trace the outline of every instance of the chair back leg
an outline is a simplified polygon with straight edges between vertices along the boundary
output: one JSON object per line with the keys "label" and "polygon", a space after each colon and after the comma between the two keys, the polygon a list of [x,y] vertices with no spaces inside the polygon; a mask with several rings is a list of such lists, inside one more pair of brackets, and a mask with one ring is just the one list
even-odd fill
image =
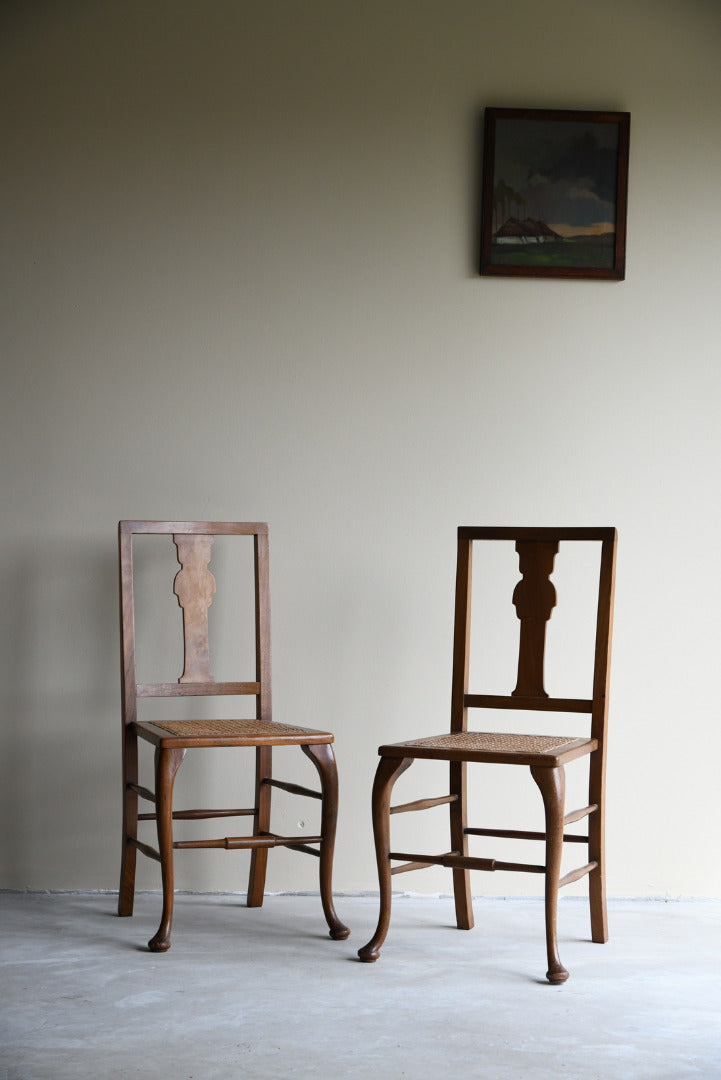
{"label": "chair back leg", "polygon": [[118,915],[123,916],[133,916],[137,852],[134,842],[137,840],[138,824],[138,794],[128,786],[138,781],[138,740],[134,730],[127,726],[123,730],[123,827],[121,865],[118,902]]}
{"label": "chair back leg", "polygon": [[[255,814],[254,819],[253,836],[265,835],[270,831],[272,786],[266,782],[272,775],[272,746],[257,746],[256,752]],[[251,855],[247,901],[247,907],[259,907],[263,905],[268,856],[268,847],[253,848]]]}
{"label": "chair back leg", "polygon": [[[451,850],[465,856],[469,855],[468,838],[465,830],[467,823],[466,800],[466,781],[467,767],[466,762],[451,761],[450,766],[450,794],[456,797],[449,805],[450,815],[450,830]],[[470,880],[470,871],[466,868],[456,868],[452,872],[457,928],[467,930],[472,929],[474,925]]]}
{"label": "chair back leg", "polygon": [[603,775],[603,762],[600,750],[591,754],[589,786],[589,803],[597,805],[597,809],[589,818],[588,828],[589,842],[589,861],[598,864],[589,874],[589,895],[591,930],[592,940],[597,943],[606,943],[609,937],[606,898],[605,865],[605,787]]}

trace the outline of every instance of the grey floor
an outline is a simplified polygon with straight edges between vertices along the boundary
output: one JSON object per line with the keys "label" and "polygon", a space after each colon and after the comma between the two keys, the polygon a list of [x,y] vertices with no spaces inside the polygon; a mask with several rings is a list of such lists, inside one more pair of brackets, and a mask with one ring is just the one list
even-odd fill
{"label": "grey floor", "polygon": [[353,929],[347,942],[329,940],[316,896],[269,896],[262,909],[245,909],[242,897],[183,895],[177,897],[173,947],[167,955],[151,955],[142,946],[156,928],[161,900],[157,894],[140,894],[133,919],[118,919],[113,894],[0,894],[3,936],[0,951],[0,1080],[83,1080],[96,1077],[189,1080],[248,1078],[454,1078],[608,1080],[721,1079],[721,902],[616,901],[610,905],[611,941],[603,946],[589,943],[586,902],[568,897],[560,903],[560,954],[572,978],[559,988],[544,982],[543,905],[535,900],[476,900],[476,929],[456,931],[450,899],[398,896],[384,953],[374,966],[358,963],[354,951],[371,936],[377,913],[377,897],[336,897],[339,914]]}

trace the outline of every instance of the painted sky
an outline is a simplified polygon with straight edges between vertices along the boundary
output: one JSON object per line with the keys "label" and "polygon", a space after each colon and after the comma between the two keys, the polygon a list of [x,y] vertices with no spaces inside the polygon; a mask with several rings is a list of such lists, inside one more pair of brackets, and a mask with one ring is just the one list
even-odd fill
{"label": "painted sky", "polygon": [[529,217],[544,221],[562,233],[605,231],[615,220],[616,169],[618,142],[618,126],[612,123],[585,123],[531,119],[498,119],[496,124],[494,186],[501,178],[524,200],[509,209],[506,216]]}

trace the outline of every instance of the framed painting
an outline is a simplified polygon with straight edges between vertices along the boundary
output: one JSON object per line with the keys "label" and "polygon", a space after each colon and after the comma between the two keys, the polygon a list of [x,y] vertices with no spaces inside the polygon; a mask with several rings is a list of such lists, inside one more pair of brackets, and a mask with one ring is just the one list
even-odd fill
{"label": "framed painting", "polygon": [[626,222],[630,113],[617,112],[489,108],[485,109],[480,271],[482,275],[604,279],[621,280],[625,277]]}

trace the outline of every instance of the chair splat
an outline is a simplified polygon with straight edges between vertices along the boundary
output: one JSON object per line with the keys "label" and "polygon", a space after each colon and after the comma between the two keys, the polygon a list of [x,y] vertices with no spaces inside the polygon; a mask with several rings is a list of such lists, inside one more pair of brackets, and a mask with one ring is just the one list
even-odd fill
{"label": "chair splat", "polygon": [[540,541],[518,541],[515,546],[519,559],[519,568],[522,578],[515,587],[512,600],[521,624],[517,684],[511,696],[518,697],[549,697],[544,688],[544,661],[546,625],[556,604],[556,589],[549,579],[559,547],[558,542]]}
{"label": "chair splat", "polygon": [[208,630],[208,611],[216,590],[215,578],[208,569],[213,541],[213,535],[186,535],[174,534],[173,538],[181,568],[175,576],[173,589],[183,613],[184,639],[184,671],[178,682],[183,683],[191,682],[208,683],[215,682],[210,671]]}

